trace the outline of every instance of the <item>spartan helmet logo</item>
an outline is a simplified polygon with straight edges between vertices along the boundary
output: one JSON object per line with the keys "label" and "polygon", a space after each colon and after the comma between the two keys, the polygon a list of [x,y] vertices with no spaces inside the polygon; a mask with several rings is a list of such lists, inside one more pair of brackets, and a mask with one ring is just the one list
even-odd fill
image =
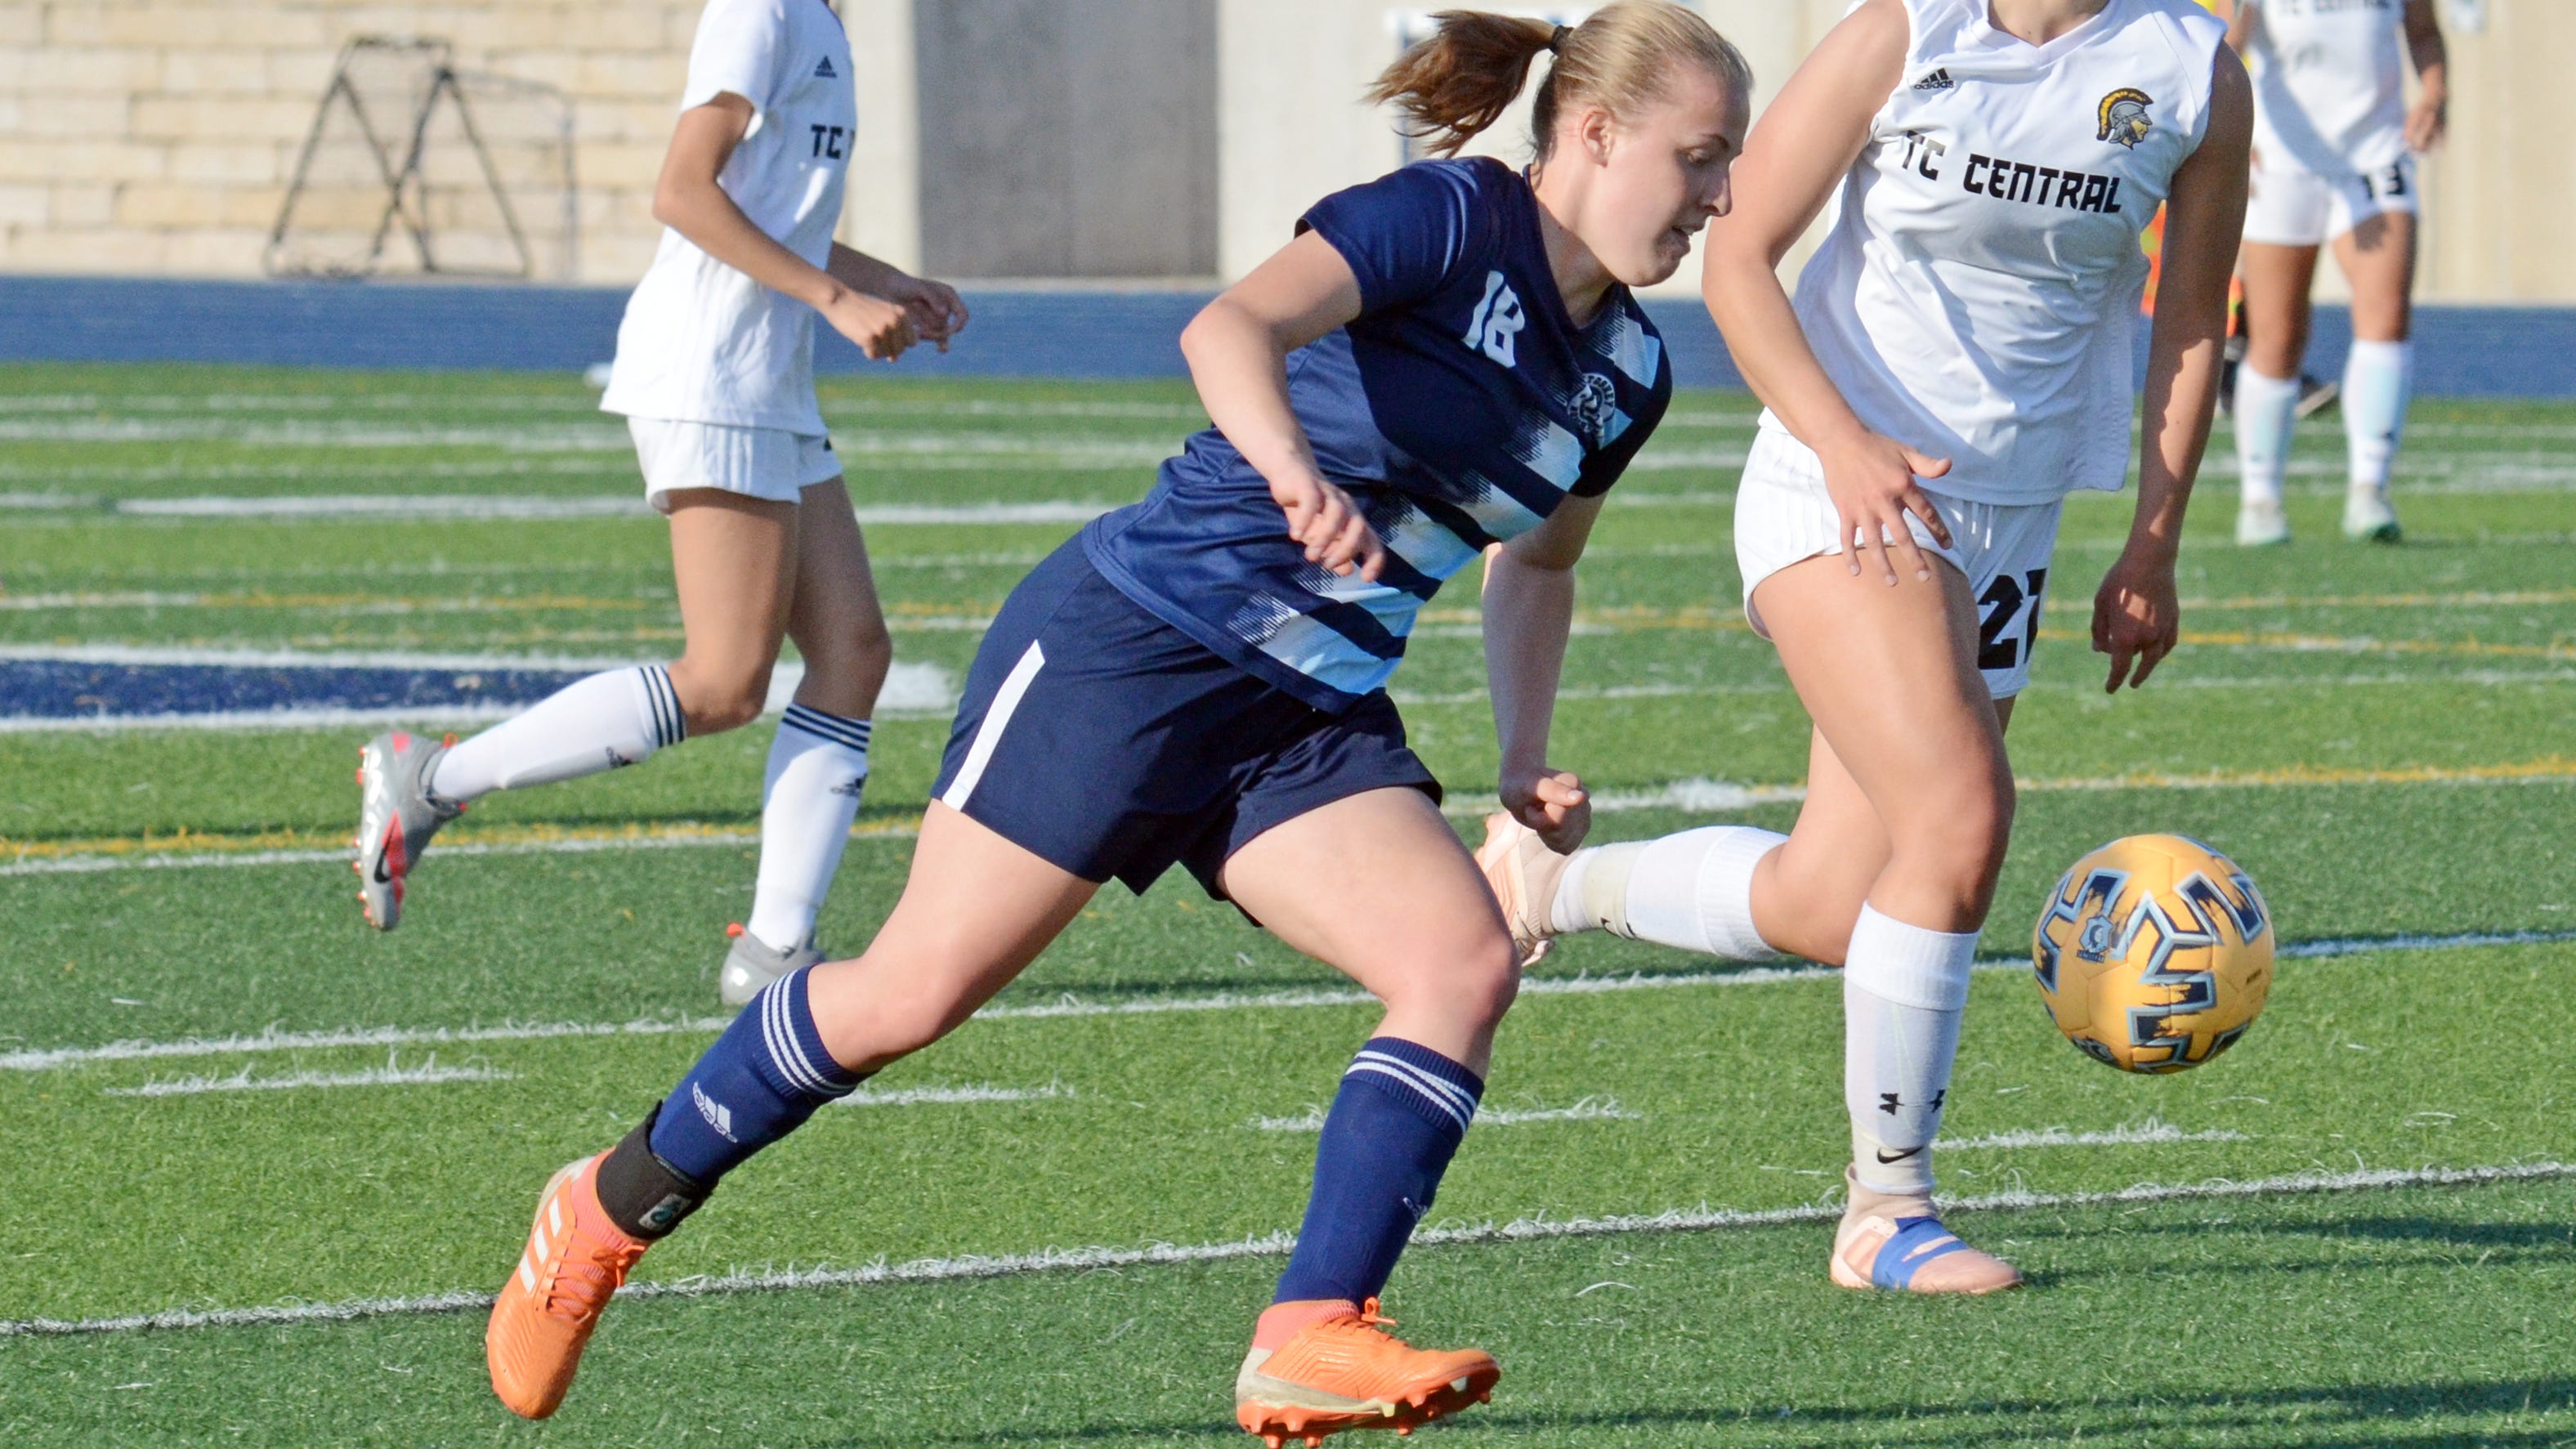
{"label": "spartan helmet logo", "polygon": [[1595,448],[1605,447],[1610,440],[1609,430],[1617,412],[1616,387],[1608,377],[1597,373],[1587,373],[1570,406],[1576,420]]}
{"label": "spartan helmet logo", "polygon": [[2144,91],[2133,88],[2121,88],[2105,96],[2099,104],[2097,139],[2131,149],[2149,137],[2153,129],[2153,122],[2148,109],[2154,102]]}

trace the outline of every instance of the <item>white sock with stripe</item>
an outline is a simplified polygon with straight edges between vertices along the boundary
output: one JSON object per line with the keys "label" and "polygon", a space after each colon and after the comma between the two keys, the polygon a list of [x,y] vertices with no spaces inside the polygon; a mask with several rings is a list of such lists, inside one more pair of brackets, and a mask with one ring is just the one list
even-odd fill
{"label": "white sock with stripe", "polygon": [[576,681],[523,712],[448,749],[437,762],[430,783],[433,795],[442,800],[460,804],[492,791],[552,783],[637,763],[686,737],[686,722],[665,667],[655,665],[609,671]]}
{"label": "white sock with stripe", "polygon": [[754,904],[745,929],[762,943],[776,950],[793,949],[809,937],[844,852],[868,772],[869,721],[848,719],[802,705],[791,705],[780,723],[769,755],[764,786],[760,860]]}
{"label": "white sock with stripe", "polygon": [[2299,378],[2277,379],[2265,376],[2248,364],[2239,367],[2234,398],[2233,415],[2243,495],[2246,500],[2278,502],[2282,495],[2288,454],[2301,388]]}
{"label": "white sock with stripe", "polygon": [[1929,1196],[1933,1186],[1931,1159],[1954,1062],[1978,934],[1937,931],[1896,921],[1864,903],[1851,936],[1844,971],[1846,1022],[1845,1093],[1853,1134],[1855,1180],[1872,1190],[1896,1196]]}
{"label": "white sock with stripe", "polygon": [[2410,343],[2355,341],[2350,348],[2340,398],[2348,445],[2351,490],[2376,494],[2385,490],[2401,437],[2411,388],[2412,348]]}

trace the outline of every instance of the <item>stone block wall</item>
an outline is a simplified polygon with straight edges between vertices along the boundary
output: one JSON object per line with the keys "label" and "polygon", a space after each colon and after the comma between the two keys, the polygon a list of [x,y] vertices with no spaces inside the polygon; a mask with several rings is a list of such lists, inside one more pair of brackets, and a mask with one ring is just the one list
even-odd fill
{"label": "stone block wall", "polygon": [[[559,87],[574,105],[580,244],[575,281],[617,283],[639,276],[659,236],[649,208],[702,0],[610,0],[574,5],[531,0],[466,0],[410,5],[341,0],[0,0],[0,271],[254,276],[342,44],[356,35],[408,35],[450,41],[458,68]],[[862,148],[854,161],[846,240],[906,261],[913,245],[910,5],[885,0],[842,0],[861,74]]]}

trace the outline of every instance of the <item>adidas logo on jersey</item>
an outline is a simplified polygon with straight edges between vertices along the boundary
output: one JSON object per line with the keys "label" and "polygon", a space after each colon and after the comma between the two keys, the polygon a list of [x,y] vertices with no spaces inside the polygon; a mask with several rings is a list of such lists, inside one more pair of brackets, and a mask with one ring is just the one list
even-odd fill
{"label": "adidas logo on jersey", "polygon": [[837,71],[830,58],[826,55],[818,64],[813,73],[814,78],[829,79],[837,79]]}
{"label": "adidas logo on jersey", "polygon": [[1911,88],[1917,91],[1937,91],[1955,88],[1955,83],[1946,68],[1940,68],[1922,77]]}

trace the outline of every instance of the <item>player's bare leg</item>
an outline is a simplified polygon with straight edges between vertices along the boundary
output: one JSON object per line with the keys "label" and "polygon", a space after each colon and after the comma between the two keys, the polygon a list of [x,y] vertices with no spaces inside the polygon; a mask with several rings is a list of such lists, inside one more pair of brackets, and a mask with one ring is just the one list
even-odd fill
{"label": "player's bare leg", "polygon": [[[1353,795],[1287,821],[1247,842],[1228,862],[1222,880],[1230,897],[1287,943],[1342,970],[1386,1004],[1386,1015],[1347,1073],[1318,1148],[1317,1179],[1298,1249],[1255,1333],[1236,1383],[1238,1423],[1273,1446],[1360,1428],[1409,1429],[1488,1399],[1501,1371],[1481,1350],[1426,1351],[1396,1340],[1378,1311],[1378,1292],[1472,1115],[1496,1029],[1518,988],[1518,954],[1481,876],[1436,808],[1419,790],[1391,787]],[[1392,1102],[1417,1101],[1421,1119]]]}
{"label": "player's bare leg", "polygon": [[2240,474],[2240,502],[2236,532],[2240,546],[2259,547],[2287,543],[2290,536],[2283,499],[2291,437],[2300,410],[2301,370],[2312,327],[2311,293],[2319,252],[2318,247],[2249,242],[2243,245],[2240,262],[2247,347],[2239,369],[2232,407]]}
{"label": "player's bare leg", "polygon": [[2415,216],[2400,212],[2383,212],[2368,218],[2333,241],[2334,254],[2352,289],[2353,343],[2344,374],[2342,403],[2349,453],[2349,474],[2343,532],[2356,541],[2394,543],[2402,536],[2387,484],[2399,443],[2412,384],[2411,299],[2419,243]]}
{"label": "player's bare leg", "polygon": [[845,848],[867,775],[873,711],[892,661],[892,647],[861,532],[843,480],[836,478],[804,488],[799,503],[793,590],[785,626],[801,657],[805,673],[774,739],[764,776],[761,863],[749,919],[735,926],[719,979],[721,998],[739,1007],[770,982],[828,955],[814,939],[814,925]]}
{"label": "player's bare leg", "polygon": [[924,825],[908,890],[865,956],[804,971],[764,990],[657,1111],[611,1151],[575,1164],[547,1185],[523,1260],[497,1299],[485,1336],[494,1391],[515,1413],[541,1419],[560,1405],[610,1295],[647,1249],[703,1202],[725,1171],[798,1126],[824,1103],[845,1095],[873,1071],[939,1039],[1013,978],[1074,917],[1097,889],[941,804],[933,804]]}
{"label": "player's bare leg", "polygon": [[[1854,1134],[1853,1196],[1828,1267],[1842,1286],[1974,1293],[2010,1287],[2019,1274],[1943,1231],[1932,1206],[1931,1145],[1942,1117],[1976,938],[1991,901],[2011,823],[2013,788],[1998,715],[1976,666],[1977,619],[1965,578],[1944,563],[1926,580],[1854,576],[1838,555],[1794,564],[1758,584],[1754,600],[1823,743],[1878,817],[1887,852],[1845,940],[1846,1096]],[[1858,815],[1838,790],[1822,802],[1847,829]]]}

